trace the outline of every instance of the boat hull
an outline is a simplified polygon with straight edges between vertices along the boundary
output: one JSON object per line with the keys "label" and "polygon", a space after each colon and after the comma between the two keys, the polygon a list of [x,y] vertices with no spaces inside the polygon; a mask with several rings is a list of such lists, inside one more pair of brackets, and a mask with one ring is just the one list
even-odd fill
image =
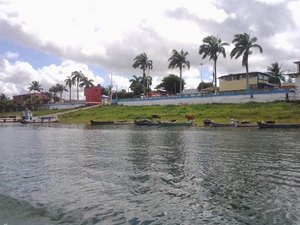
{"label": "boat hull", "polygon": [[159,126],[171,127],[175,127],[188,126],[192,126],[193,124],[193,122],[191,121],[189,122],[184,122],[180,123],[176,122],[161,122],[160,121]]}
{"label": "boat hull", "polygon": [[58,122],[58,121],[57,117],[31,117],[33,118],[26,119],[24,118],[19,121],[24,124],[37,123],[54,123]]}
{"label": "boat hull", "polygon": [[93,125],[112,125],[115,123],[112,121],[100,121],[90,120],[90,124]]}
{"label": "boat hull", "polygon": [[300,128],[300,124],[278,124],[274,123],[270,124],[261,122],[257,122],[257,124],[260,129],[271,128]]}
{"label": "boat hull", "polygon": [[134,123],[136,126],[157,126],[160,124],[157,122],[153,121],[145,119],[146,120],[135,120]]}
{"label": "boat hull", "polygon": [[215,127],[235,127],[235,124],[228,123],[228,124],[221,123],[217,123],[211,122],[210,126]]}

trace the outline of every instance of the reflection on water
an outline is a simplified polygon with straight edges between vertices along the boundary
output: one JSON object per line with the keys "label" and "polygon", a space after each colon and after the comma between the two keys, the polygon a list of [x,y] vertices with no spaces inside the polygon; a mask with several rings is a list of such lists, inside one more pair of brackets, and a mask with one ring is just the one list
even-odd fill
{"label": "reflection on water", "polygon": [[0,124],[0,224],[140,224],[300,224],[300,150],[299,130],[274,130],[240,129],[168,128],[149,128],[128,126],[114,127],[101,127],[56,125],[44,126],[29,126],[10,124]]}

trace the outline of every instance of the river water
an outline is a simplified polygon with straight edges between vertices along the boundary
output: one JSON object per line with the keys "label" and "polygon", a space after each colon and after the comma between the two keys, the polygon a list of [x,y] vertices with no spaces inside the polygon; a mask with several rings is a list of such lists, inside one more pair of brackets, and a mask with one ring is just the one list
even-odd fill
{"label": "river water", "polygon": [[54,124],[56,125],[47,125],[0,124],[0,225],[5,225],[108,224],[209,224],[300,224],[300,130],[259,130],[255,128],[169,128],[122,126],[110,127],[98,127]]}

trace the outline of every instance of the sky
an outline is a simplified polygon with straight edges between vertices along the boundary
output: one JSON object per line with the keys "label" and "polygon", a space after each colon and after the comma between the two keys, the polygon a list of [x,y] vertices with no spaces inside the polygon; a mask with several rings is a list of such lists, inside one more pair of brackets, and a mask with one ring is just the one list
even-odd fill
{"label": "sky", "polygon": [[258,38],[257,43],[264,49],[261,55],[258,50],[254,50],[249,58],[249,71],[266,72],[268,66],[276,62],[280,63],[282,71],[295,72],[296,68],[294,62],[300,60],[300,15],[297,11],[300,7],[300,0],[154,0],[150,1],[140,0],[75,0],[0,0],[0,92],[11,98],[15,95],[28,93],[29,84],[33,81],[39,81],[45,91],[57,83],[64,84],[65,79],[74,71],[82,71],[84,75],[105,87],[109,86],[112,82],[114,90],[129,90],[130,80],[134,75],[142,77],[142,71],[132,67],[134,57],[144,52],[153,62],[153,69],[148,73],[153,79],[152,89],[158,85],[164,77],[170,74],[180,75],[178,69],[168,70],[168,61],[174,49],[187,51],[191,67],[183,71],[183,78],[186,83],[186,88],[196,88],[202,79],[207,82],[212,81],[212,70],[213,62],[199,55],[199,47],[206,36],[213,35],[230,44],[226,49],[226,59],[220,56],[217,63],[217,77],[231,73],[245,72],[241,59],[230,59],[230,52],[233,48],[232,40],[235,34],[246,33]]}

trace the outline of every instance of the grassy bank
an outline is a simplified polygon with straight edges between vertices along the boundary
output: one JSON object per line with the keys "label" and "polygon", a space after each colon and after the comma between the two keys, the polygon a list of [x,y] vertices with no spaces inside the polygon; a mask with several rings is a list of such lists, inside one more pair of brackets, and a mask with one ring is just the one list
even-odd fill
{"label": "grassy bank", "polygon": [[300,103],[293,103],[277,102],[275,103],[255,103],[233,104],[212,104],[190,105],[180,105],[176,106],[172,105],[162,106],[104,106],[92,109],[78,111],[65,114],[59,117],[60,121],[64,123],[75,124],[88,124],[90,120],[109,121],[124,120],[133,121],[137,119],[151,118],[152,115],[156,114],[160,116],[160,120],[166,120],[175,119],[179,121],[185,121],[185,114],[193,114],[195,117],[196,123],[201,124],[204,118],[208,118],[216,122],[229,122],[230,118],[234,118],[240,120],[247,120],[254,123],[255,122],[265,120],[273,120],[277,122],[295,122],[300,123]]}

